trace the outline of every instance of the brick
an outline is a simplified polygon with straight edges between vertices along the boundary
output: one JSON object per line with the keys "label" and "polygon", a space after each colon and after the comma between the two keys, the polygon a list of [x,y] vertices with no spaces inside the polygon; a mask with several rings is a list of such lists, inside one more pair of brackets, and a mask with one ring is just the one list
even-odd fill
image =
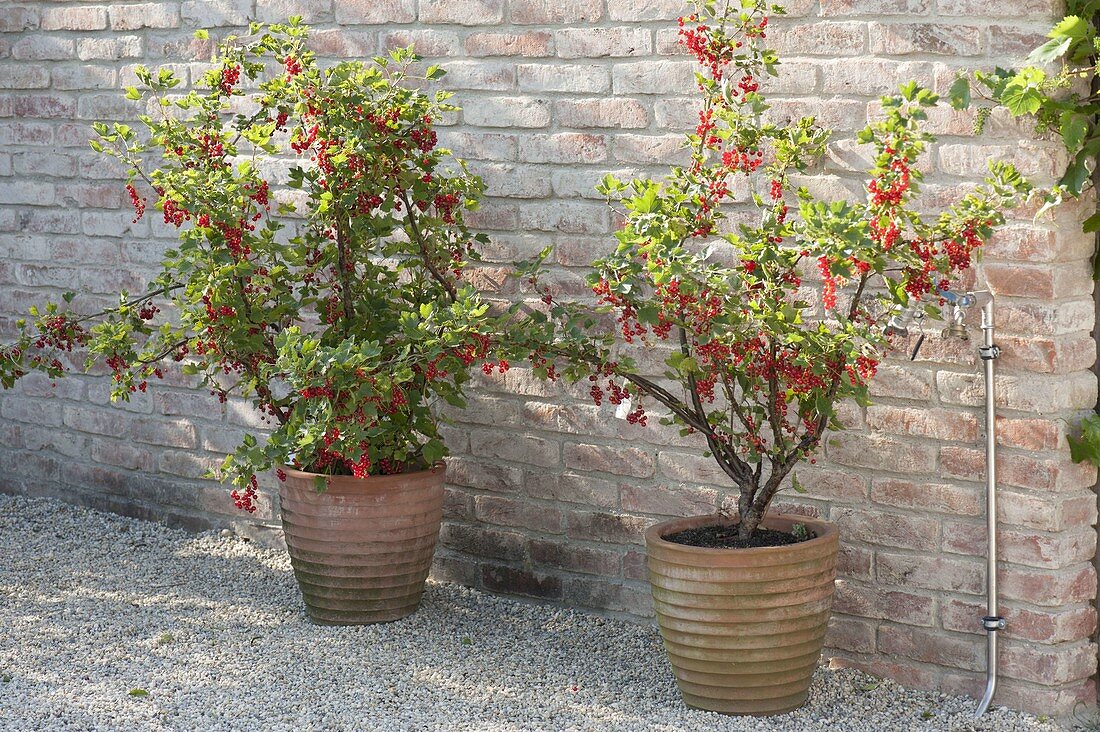
{"label": "brick", "polygon": [[1017,57],[1024,56],[1047,40],[1043,33],[1037,30],[1021,29],[1019,23],[1014,23],[1010,25],[990,25],[989,30],[989,37],[990,41],[988,50],[991,55]]}
{"label": "brick", "polygon": [[644,106],[635,99],[613,98],[566,100],[554,102],[554,116],[562,126],[572,128],[617,128],[632,129],[643,128],[648,125],[648,115]]}
{"label": "brick", "polygon": [[552,474],[529,472],[526,477],[524,490],[527,495],[537,498],[569,503],[584,504],[592,507],[605,508],[614,508],[618,505],[619,495],[619,485],[612,481],[574,473]]}
{"label": "brick", "polygon": [[560,464],[560,446],[558,442],[530,435],[516,435],[478,430],[470,432],[471,448],[474,455],[513,461],[546,467]]}
{"label": "brick", "polygon": [[1000,259],[1007,259],[1030,262],[1074,261],[1086,258],[1091,254],[1092,241],[1087,235],[1074,232],[1063,232],[1019,226],[1000,228],[983,247],[984,256]]}
{"label": "brick", "polygon": [[183,19],[188,25],[210,27],[242,26],[247,24],[253,17],[254,0],[188,0],[181,5],[181,14]]}
{"label": "brick", "polygon": [[579,132],[561,132],[553,134],[535,134],[524,136],[518,152],[521,159],[529,163],[598,163],[607,159],[607,139],[602,135]]}
{"label": "brick", "polygon": [[[455,57],[461,55],[462,43],[457,33],[449,31],[418,29],[403,29],[382,34],[380,45],[381,50],[385,51],[412,46],[417,54],[426,57]],[[453,62],[445,66],[449,77],[453,75],[455,71]]]}
{"label": "brick", "polygon": [[327,57],[340,58],[370,56],[376,51],[374,34],[366,31],[356,31],[341,28],[337,29],[315,29],[311,31],[308,42],[308,47],[314,51],[319,57]]}
{"label": "brick", "polygon": [[713,514],[717,511],[719,495],[717,490],[710,488],[680,485],[639,486],[625,482],[620,489],[620,498],[622,509],[636,513],[653,514],[664,517]]}
{"label": "brick", "polygon": [[99,439],[91,441],[91,459],[109,466],[131,470],[140,470],[144,472],[152,472],[156,470],[156,458],[152,450],[112,440],[104,440]]}
{"label": "brick", "polygon": [[878,469],[898,473],[928,474],[935,470],[936,462],[936,450],[931,446],[887,436],[880,433],[861,434],[851,433],[839,433],[827,437],[827,454],[830,461],[843,465]]}
{"label": "brick", "polygon": [[904,508],[912,508],[953,514],[974,516],[982,513],[984,509],[984,491],[977,486],[965,485],[935,484],[924,481],[912,481],[883,478],[874,480],[871,489],[871,497],[873,501],[880,504]]}
{"label": "brick", "polygon": [[984,662],[984,642],[957,635],[947,634],[938,630],[927,630],[897,625],[883,625],[879,631],[879,647],[882,652],[936,665],[971,670],[982,670]]}
{"label": "brick", "polygon": [[550,506],[501,496],[479,495],[474,498],[475,516],[481,521],[492,524],[520,527],[534,531],[549,533],[560,533],[562,529],[562,512]]}
{"label": "brick", "polygon": [[[271,23],[285,23],[290,16],[299,15],[305,23],[317,23],[331,17],[333,6],[333,0],[256,0],[256,18],[262,22]],[[345,0],[340,0],[339,4],[344,4]]]}
{"label": "brick", "polygon": [[995,426],[998,444],[1028,450],[1038,451],[1043,450],[1054,450],[1060,448],[1063,444],[1061,428],[1057,422],[1042,419],[1012,418],[998,415],[995,422]]}
{"label": "brick", "polygon": [[943,441],[974,442],[978,437],[979,428],[977,419],[973,414],[943,409],[896,407],[888,405],[873,405],[867,408],[867,426],[874,430],[900,435],[920,436]]}
{"label": "brick", "polygon": [[1023,297],[1050,300],[1060,297],[1072,297],[1085,294],[1092,286],[1088,269],[1081,263],[1029,267],[1025,265],[1009,265],[990,262],[983,265],[989,285],[1000,294],[1012,297]]}
{"label": "brick", "polygon": [[904,399],[919,400],[928,399],[931,395],[934,378],[932,371],[923,366],[907,363],[896,363],[888,361],[879,365],[876,376],[870,383],[871,396],[880,397],[885,396]]}
{"label": "brick", "polygon": [[465,108],[463,112],[464,120],[469,124],[482,127],[504,127],[539,128],[548,126],[550,122],[550,103],[544,99],[524,97],[508,97],[482,99],[477,105]]}
{"label": "brick", "polygon": [[617,612],[640,613],[652,614],[652,601],[650,592],[642,588],[607,583],[607,581],[573,577],[567,580],[565,591],[566,602],[573,606],[600,608]]}
{"label": "brick", "polygon": [[595,23],[603,19],[603,5],[601,0],[558,0],[554,2],[545,2],[545,0],[510,0],[509,9],[509,18],[512,23],[518,24],[563,25]]}
{"label": "brick", "polygon": [[[1066,608],[1049,611],[1012,606],[1002,606],[999,611],[1006,619],[1006,627],[1002,634],[1003,638],[1034,641],[1045,644],[1063,643],[1090,637],[1095,632],[1097,621],[1095,608],[1089,607]],[[960,632],[983,633],[979,619],[987,613],[983,602],[968,602],[960,600],[950,600],[942,604],[940,614],[944,629]]]}
{"label": "brick", "polygon": [[76,175],[77,169],[77,160],[71,155],[43,152],[22,152],[14,155],[12,159],[14,170],[19,174],[36,176],[68,177]]}
{"label": "brick", "polygon": [[107,8],[102,6],[82,6],[77,7],[45,8],[41,14],[41,30],[66,30],[89,31],[107,29]]}
{"label": "brick", "polygon": [[416,18],[414,0],[340,0],[334,4],[336,22],[342,25],[352,25],[361,23],[374,24],[401,23],[412,23]]}
{"label": "brick", "polygon": [[655,473],[656,461],[654,452],[642,448],[619,445],[612,446],[587,444],[566,443],[563,447],[563,459],[566,467],[578,470],[609,473],[616,475],[640,478],[652,477]]}
{"label": "brick", "polygon": [[67,60],[75,55],[75,39],[52,35],[32,35],[23,37],[11,45],[11,58],[18,60],[40,61],[45,60]]}
{"label": "brick", "polygon": [[682,15],[688,12],[684,3],[679,0],[608,0],[608,10],[611,20],[617,21],[638,22],[662,20],[675,20]]}
{"label": "brick", "polygon": [[547,57],[554,55],[553,34],[548,31],[529,31],[521,33],[474,33],[466,37],[464,44],[467,55],[475,57],[496,56],[515,56],[529,58]]}
{"label": "brick", "polygon": [[33,66],[20,64],[0,65],[0,89],[38,89],[49,86],[50,72],[42,66]]}
{"label": "brick", "polygon": [[839,526],[846,540],[923,551],[934,551],[939,545],[940,524],[938,520],[929,517],[903,515],[880,510],[861,508],[837,507],[832,511],[830,519]]}
{"label": "brick", "polygon": [[[1083,373],[1068,374],[1061,376],[1024,375],[1000,373],[995,376],[995,402],[998,407],[1040,415],[1051,414],[1064,410],[1089,408],[1096,403],[1096,381],[1090,375]],[[941,402],[971,406],[984,406],[984,379],[979,375],[941,371],[937,376],[937,388]]]}
{"label": "brick", "polygon": [[581,234],[606,232],[609,228],[606,206],[596,204],[565,202],[526,204],[520,211],[520,226],[525,230],[549,231]]}
{"label": "brick", "polygon": [[447,73],[442,82],[445,87],[452,89],[466,89],[496,91],[503,91],[513,89],[516,84],[516,69],[513,65],[481,61],[471,62],[451,62],[446,67]]}
{"label": "brick", "polygon": [[981,29],[975,26],[951,24],[923,23],[893,24],[871,23],[869,29],[870,49],[873,54],[901,55],[925,53],[956,57],[976,55],[982,51]]}
{"label": "brick", "polygon": [[567,535],[575,539],[620,544],[642,544],[645,530],[652,522],[652,520],[637,516],[583,511],[572,511],[566,514],[567,522]]}
{"label": "brick", "polygon": [[1066,604],[1092,602],[1096,598],[1097,586],[1096,570],[1089,564],[1055,570],[1016,566],[1001,566],[999,573],[1000,591],[1007,600],[1018,600],[1045,607],[1059,607]]}
{"label": "brick", "polygon": [[[1081,487],[1095,476],[1090,471],[1086,472],[1063,457],[1061,460],[999,452],[997,456],[997,477],[1000,484],[1043,491],[1070,490]],[[940,460],[943,473],[967,480],[984,482],[986,471],[986,459],[984,450],[952,446],[946,446],[941,449]]]}
{"label": "brick", "polygon": [[620,554],[613,551],[578,546],[572,543],[565,543],[540,539],[530,539],[526,545],[533,563],[558,570],[608,576],[614,576],[619,573],[620,563]]}
{"label": "brick", "polygon": [[610,76],[607,69],[593,65],[583,65],[551,66],[539,64],[527,64],[516,67],[519,90],[526,92],[550,92],[599,93],[609,91],[611,86]]}
{"label": "brick", "polygon": [[554,39],[557,55],[562,58],[587,58],[640,56],[648,54],[651,50],[651,40],[649,31],[641,28],[620,27],[616,28],[581,28],[557,30],[554,35]]}
{"label": "brick", "polygon": [[14,101],[13,112],[16,117],[25,118],[70,118],[76,114],[77,104],[75,100],[67,97],[54,94],[19,95]]}
{"label": "brick", "polygon": [[820,14],[825,17],[842,16],[854,16],[863,15],[876,18],[883,15],[919,15],[927,13],[933,4],[932,0],[820,0]]}
{"label": "brick", "polygon": [[826,636],[826,644],[831,648],[837,648],[858,653],[872,653],[876,648],[876,628],[873,623],[863,620],[841,616],[831,618]]}
{"label": "brick", "polygon": [[145,3],[129,5],[112,5],[108,7],[111,28],[116,31],[127,31],[145,28],[177,28],[180,22],[178,9],[174,4],[162,3]]}
{"label": "brick", "polygon": [[544,573],[503,566],[483,565],[481,571],[481,578],[484,588],[490,591],[521,595],[543,599],[561,599],[563,595],[562,582],[559,577]]}
{"label": "brick", "polygon": [[[998,556],[1003,561],[1027,566],[1054,569],[1065,567],[1091,559],[1096,547],[1096,532],[1092,530],[1067,532],[1053,534],[1003,527],[998,532]],[[983,555],[987,544],[984,525],[944,522],[943,550],[954,553],[972,555]]]}
{"label": "brick", "polygon": [[[938,147],[937,164],[938,168],[947,174],[981,178],[988,174],[988,161],[993,160],[1001,160],[1011,162],[1027,177],[1051,177],[1064,166],[1056,151],[1031,145],[1005,145],[945,144]],[[1009,294],[996,290],[998,294]]]}
{"label": "brick", "polygon": [[928,557],[886,553],[881,551],[876,554],[876,577],[880,583],[905,588],[918,588],[980,595],[985,589],[984,561],[968,561],[940,556]]}
{"label": "brick", "polygon": [[38,10],[32,7],[8,6],[0,16],[0,33],[19,33],[24,31],[38,29],[40,20]]}
{"label": "brick", "polygon": [[451,457],[447,463],[447,479],[449,483],[482,490],[509,493],[518,492],[523,482],[523,471],[519,468],[494,462],[477,460],[465,457]]}
{"label": "brick", "polygon": [[687,160],[689,155],[684,145],[684,138],[679,135],[642,135],[619,133],[613,139],[613,152],[616,159],[624,163],[653,164],[657,163],[680,164]]}
{"label": "brick", "polygon": [[634,94],[669,94],[682,93],[693,86],[695,67],[691,61],[640,61],[639,62],[616,64],[613,68],[613,87],[615,95]]}
{"label": "brick", "polygon": [[[932,64],[927,62],[902,62],[873,59],[868,59],[858,64],[854,64],[848,59],[820,63],[821,87],[823,93],[878,97],[883,95],[896,93],[899,79],[914,80],[926,88],[933,85]],[[861,171],[871,166],[861,166]]]}
{"label": "brick", "polygon": [[769,34],[769,42],[780,54],[791,55],[810,55],[849,56],[865,53],[867,46],[867,24],[860,22],[825,21],[800,26],[797,32]]}
{"label": "brick", "polygon": [[116,60],[141,57],[143,53],[143,39],[138,36],[115,36],[107,38],[85,38],[80,40],[77,46],[76,56],[81,60]]}
{"label": "brick", "polygon": [[503,18],[503,0],[420,0],[419,19],[421,23],[451,23],[472,26],[499,24]]}
{"label": "brick", "polygon": [[15,182],[5,181],[0,181],[0,199],[9,204],[46,205],[52,204],[54,200],[54,185],[49,183],[30,181]]}
{"label": "brick", "polygon": [[526,540],[522,533],[511,531],[499,531],[480,526],[470,526],[448,523],[441,528],[440,541],[442,546],[470,555],[508,561],[523,561]]}
{"label": "brick", "polygon": [[107,89],[113,88],[116,84],[116,71],[100,66],[82,65],[57,68],[52,71],[53,87],[60,90]]}
{"label": "brick", "polygon": [[868,586],[853,582],[842,582],[837,584],[834,602],[834,612],[852,616],[892,621],[909,625],[932,626],[934,617],[934,603],[932,598],[907,592],[891,591],[880,587]]}
{"label": "brick", "polygon": [[502,133],[470,132],[443,130],[439,135],[440,143],[455,149],[459,149],[472,159],[487,160],[515,160],[517,156],[517,139],[515,135]]}
{"label": "brick", "polygon": [[1047,685],[1059,685],[1086,679],[1095,674],[1097,647],[1095,643],[1079,642],[1067,647],[1055,648],[1037,648],[1031,644],[1023,645],[1008,641],[999,648],[1000,654],[998,672],[1007,677]]}

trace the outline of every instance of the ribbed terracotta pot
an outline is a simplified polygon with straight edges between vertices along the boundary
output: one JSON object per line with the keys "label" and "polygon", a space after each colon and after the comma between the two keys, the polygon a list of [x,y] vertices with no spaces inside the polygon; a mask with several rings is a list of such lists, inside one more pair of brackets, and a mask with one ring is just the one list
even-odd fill
{"label": "ribbed terracotta pot", "polygon": [[312,474],[286,468],[287,477],[280,487],[282,523],[291,561],[309,616],[315,623],[329,625],[353,625],[394,621],[412,614],[419,605],[431,565],[442,518],[445,466],[441,463],[429,470],[361,479],[348,476],[328,476],[328,489],[318,494]]}
{"label": "ribbed terracotta pot", "polygon": [[839,535],[835,525],[798,516],[772,515],[761,526],[788,532],[795,523],[802,523],[817,537],[794,545],[743,549],[701,548],[672,543],[661,538],[689,528],[731,523],[728,518],[712,515],[667,521],[651,527],[646,533],[648,569],[659,627],[685,703],[691,707],[728,714],[769,715],[791,711],[805,704],[813,673],[819,660],[832,605]]}

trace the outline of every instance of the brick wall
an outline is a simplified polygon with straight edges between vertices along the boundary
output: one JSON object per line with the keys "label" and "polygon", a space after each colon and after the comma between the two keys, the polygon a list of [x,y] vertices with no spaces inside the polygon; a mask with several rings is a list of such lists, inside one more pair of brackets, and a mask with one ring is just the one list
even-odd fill
{"label": "brick wall", "polygon": [[[95,158],[86,145],[93,119],[134,117],[118,88],[132,82],[134,64],[171,64],[183,77],[197,78],[210,46],[190,37],[195,27],[227,27],[301,12],[317,28],[312,41],[322,58],[360,57],[409,42],[444,64],[465,111],[443,137],[486,177],[491,197],[476,223],[493,235],[483,280],[497,280],[501,265],[554,242],[559,286],[577,292],[580,267],[608,246],[612,222],[591,187],[606,172],[656,171],[677,157],[678,134],[691,120],[689,68],[674,46],[677,0],[237,0],[98,4],[29,1],[0,7],[0,314],[4,327],[30,303],[67,288],[83,289],[91,304],[122,287],[137,291],[173,238],[149,217],[133,226],[116,171]],[[871,408],[845,410],[851,431],[832,437],[820,465],[798,471],[808,493],[786,497],[783,506],[838,521],[846,538],[829,654],[836,660],[921,687],[973,693],[980,688],[984,641],[976,626],[983,609],[982,386],[972,346],[929,339],[917,361],[894,360],[882,366]],[[449,436],[455,456],[438,575],[475,586],[641,617],[650,614],[640,541],[642,529],[658,517],[712,511],[730,494],[724,478],[693,444],[660,427],[632,428],[574,392],[545,385],[516,368],[500,379],[483,381]],[[1089,238],[1078,233],[1079,211],[1071,205],[1036,223],[1025,211],[989,247],[981,273],[999,295],[1002,552],[1001,584],[1009,630],[1004,634],[1002,703],[1058,715],[1093,697],[1095,602],[1095,471],[1069,462],[1064,425],[1096,402]],[[109,406],[104,381],[79,376],[56,385],[32,379],[0,399],[0,489],[48,495],[198,528],[236,521],[222,487],[198,479],[255,419],[244,404],[221,405],[174,377],[121,408]],[[1053,0],[793,0],[773,39],[784,55],[785,74],[771,85],[778,115],[812,113],[839,132],[826,164],[807,182],[821,194],[858,197],[865,155],[850,140],[884,93],[910,77],[943,91],[957,68],[1011,63],[1037,42],[1057,9]],[[996,157],[1010,158],[1042,182],[1063,163],[1055,143],[1031,139],[1026,128],[996,117],[980,140],[970,136],[970,117],[941,109],[931,122],[941,138],[926,163],[929,205],[940,205]]]}

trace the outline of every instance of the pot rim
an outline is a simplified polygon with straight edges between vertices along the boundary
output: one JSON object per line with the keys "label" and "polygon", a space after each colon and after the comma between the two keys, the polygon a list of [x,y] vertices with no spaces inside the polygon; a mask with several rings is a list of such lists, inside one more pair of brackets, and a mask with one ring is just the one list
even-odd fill
{"label": "pot rim", "polygon": [[668,541],[661,535],[684,529],[707,525],[710,522],[730,525],[738,523],[737,517],[731,517],[718,513],[712,513],[666,520],[650,526],[645,532],[644,537],[646,545],[672,548],[678,551],[707,556],[735,553],[742,555],[760,554],[783,551],[803,551],[837,542],[839,538],[839,529],[835,523],[822,519],[818,519],[795,514],[769,513],[760,524],[764,525],[772,519],[782,519],[805,524],[817,534],[813,539],[789,545],[739,548],[735,547],[700,547]]}
{"label": "pot rim", "polygon": [[278,465],[288,476],[311,480],[319,476],[325,478],[328,483],[334,480],[345,481],[361,481],[365,484],[369,481],[375,483],[396,479],[404,480],[412,477],[433,474],[446,469],[445,461],[440,460],[428,468],[419,470],[388,475],[370,476],[363,478],[357,478],[351,475],[328,475],[299,470],[285,465]]}

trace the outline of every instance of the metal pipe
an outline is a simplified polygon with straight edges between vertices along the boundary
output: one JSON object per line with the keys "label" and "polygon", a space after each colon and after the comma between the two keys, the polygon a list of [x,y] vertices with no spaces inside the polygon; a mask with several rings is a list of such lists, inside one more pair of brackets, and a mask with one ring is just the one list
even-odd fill
{"label": "metal pipe", "polygon": [[983,344],[978,350],[984,366],[985,405],[986,409],[986,454],[987,570],[987,613],[981,622],[987,634],[987,667],[985,692],[973,716],[978,719],[988,710],[996,690],[997,680],[997,632],[1005,628],[1005,621],[998,613],[997,572],[997,541],[995,404],[994,373],[994,361],[1001,353],[994,341],[993,296],[989,293],[981,309],[981,328],[983,332]]}

